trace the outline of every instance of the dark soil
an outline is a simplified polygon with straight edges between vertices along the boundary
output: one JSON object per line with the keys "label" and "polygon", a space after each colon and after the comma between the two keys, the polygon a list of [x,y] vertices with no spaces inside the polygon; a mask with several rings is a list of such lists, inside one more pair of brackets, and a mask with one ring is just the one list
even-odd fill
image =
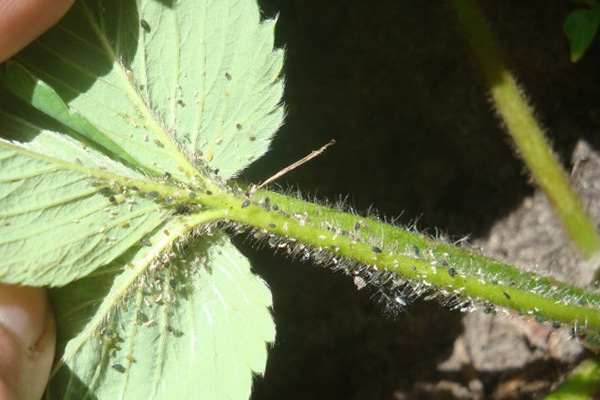
{"label": "dark soil", "polygon": [[[418,219],[418,227],[434,234],[439,230],[455,239],[467,236],[485,252],[524,267],[550,271],[558,277],[580,283],[585,281],[579,262],[545,200],[534,188],[488,100],[488,95],[447,3],[391,0],[335,2],[331,1],[261,0],[266,17],[279,13],[277,45],[286,47],[286,89],[287,121],[274,140],[273,149],[242,176],[252,182],[261,181],[334,138],[338,143],[315,160],[288,174],[279,184],[297,186],[305,193],[331,199],[341,194],[360,211],[375,206],[382,216],[401,216],[400,222],[408,224]],[[415,302],[394,318],[386,317],[368,291],[357,291],[351,279],[311,265],[298,263],[243,245],[257,272],[265,278],[273,290],[278,337],[270,353],[266,376],[257,379],[252,400],[340,399],[533,399],[545,396],[584,353],[565,328],[556,332],[547,326],[503,315],[461,314],[431,302]],[[509,65],[527,94],[557,153],[568,172],[576,166],[574,177],[587,207],[599,221],[599,164],[595,157],[600,145],[600,45],[598,38],[578,65],[570,63],[568,44],[562,30],[563,19],[576,5],[566,1],[486,1],[480,3]]]}

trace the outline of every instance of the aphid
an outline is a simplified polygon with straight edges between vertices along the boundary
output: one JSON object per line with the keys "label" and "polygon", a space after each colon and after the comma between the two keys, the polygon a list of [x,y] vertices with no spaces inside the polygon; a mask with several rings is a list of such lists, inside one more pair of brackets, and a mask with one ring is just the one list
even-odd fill
{"label": "aphid", "polygon": [[135,186],[132,186],[131,189],[133,191],[139,191],[139,187]]}
{"label": "aphid", "polygon": [[349,262],[347,266],[347,270],[351,272],[353,270],[358,266],[358,262],[357,262],[353,260]]}
{"label": "aphid", "polygon": [[170,287],[175,290],[176,288],[176,283],[175,279],[171,279],[169,282]]}
{"label": "aphid", "polygon": [[230,81],[232,78],[231,74],[228,72],[226,72],[225,75],[226,79]]}
{"label": "aphid", "polygon": [[153,198],[154,198],[158,196],[158,192],[156,191],[152,191],[148,193],[148,197]]}
{"label": "aphid", "polygon": [[167,172],[165,172],[164,178],[166,179],[170,179],[172,177],[171,173]]}
{"label": "aphid", "polygon": [[169,236],[170,232],[166,229],[162,231],[164,232],[163,233],[167,236]]}
{"label": "aphid", "polygon": [[107,199],[111,202],[115,202],[116,200],[115,196],[111,196]]}
{"label": "aphid", "polygon": [[111,367],[112,368],[117,371],[121,373],[123,373],[127,370],[126,369],[123,365],[116,363],[114,364],[112,364]]}
{"label": "aphid", "polygon": [[159,140],[157,139],[155,139],[153,140],[156,145],[161,148],[164,148],[164,144]]}
{"label": "aphid", "polygon": [[451,266],[448,270],[448,272],[451,278],[453,278],[457,275],[457,271],[452,267]]}
{"label": "aphid", "polygon": [[236,126],[237,129],[240,130],[242,129],[242,125],[241,123],[237,123]]}
{"label": "aphid", "polygon": [[382,250],[379,248],[375,246],[373,246],[372,249],[373,252],[376,253],[382,253]]}
{"label": "aphid", "polygon": [[137,361],[136,360],[131,354],[127,354],[125,357],[127,360],[133,363]]}
{"label": "aphid", "polygon": [[148,321],[148,317],[143,312],[139,311],[137,311],[136,316],[137,320],[138,320],[143,323],[147,322]]}
{"label": "aphid", "polygon": [[256,137],[254,135],[250,135],[249,138],[250,141],[252,141],[256,140]]}
{"label": "aphid", "polygon": [[151,243],[149,239],[147,238],[143,238],[139,241],[144,245],[147,246],[151,246]]}
{"label": "aphid", "polygon": [[185,104],[183,100],[182,99],[178,99],[177,101],[177,105],[178,103],[179,105],[184,106]]}
{"label": "aphid", "polygon": [[413,249],[416,256],[419,256],[420,252],[419,247],[417,247],[414,243],[413,245]]}
{"label": "aphid", "polygon": [[120,221],[119,224],[122,227],[128,227],[129,225],[129,221],[123,220],[124,221]]}
{"label": "aphid", "polygon": [[503,292],[504,297],[510,300],[511,298],[509,294],[505,292]]}
{"label": "aphid", "polygon": [[219,168],[218,168],[214,170],[214,174],[217,175],[219,174],[220,170]]}
{"label": "aphid", "polygon": [[103,195],[106,195],[110,193],[110,189],[105,187],[106,188],[101,189],[99,193]]}
{"label": "aphid", "polygon": [[206,194],[210,196],[211,194],[212,196],[212,193],[209,189],[208,191],[207,189]]}
{"label": "aphid", "polygon": [[275,204],[274,205],[273,203],[272,208],[274,211],[278,211],[279,207]]}
{"label": "aphid", "polygon": [[357,231],[360,229],[360,224],[358,221],[354,226],[354,230]]}
{"label": "aphid", "polygon": [[276,228],[276,225],[274,223],[270,223],[267,225],[271,228]]}
{"label": "aphid", "polygon": [[195,193],[194,192],[190,192],[189,191],[188,196],[191,199],[195,199],[196,197]]}
{"label": "aphid", "polygon": [[251,204],[250,200],[246,200],[242,203],[241,208],[245,208],[249,206]]}
{"label": "aphid", "polygon": [[214,156],[212,153],[209,153],[206,157],[206,161],[209,162],[213,160]]}
{"label": "aphid", "polygon": [[147,21],[145,19],[141,19],[140,22],[141,27],[147,32],[149,33],[151,30],[151,28]]}

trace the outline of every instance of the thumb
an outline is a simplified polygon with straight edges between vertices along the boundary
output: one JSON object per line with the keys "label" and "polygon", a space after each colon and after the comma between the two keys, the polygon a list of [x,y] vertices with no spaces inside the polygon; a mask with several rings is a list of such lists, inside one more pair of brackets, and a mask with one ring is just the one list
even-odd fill
{"label": "thumb", "polygon": [[0,400],[36,400],[40,399],[47,384],[54,356],[56,335],[54,320],[50,309],[47,295],[44,289],[38,288],[0,284]]}

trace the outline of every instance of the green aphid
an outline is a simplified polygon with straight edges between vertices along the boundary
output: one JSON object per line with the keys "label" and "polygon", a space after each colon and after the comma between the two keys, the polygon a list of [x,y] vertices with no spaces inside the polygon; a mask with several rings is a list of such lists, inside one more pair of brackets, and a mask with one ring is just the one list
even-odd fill
{"label": "green aphid", "polygon": [[149,32],[147,33],[151,32],[151,28],[147,21],[145,19],[141,19],[140,22],[141,27],[145,30],[143,31]]}
{"label": "green aphid", "polygon": [[123,365],[116,363],[114,364],[112,364],[111,367],[112,368],[117,371],[121,373],[123,373],[127,370],[126,369]]}

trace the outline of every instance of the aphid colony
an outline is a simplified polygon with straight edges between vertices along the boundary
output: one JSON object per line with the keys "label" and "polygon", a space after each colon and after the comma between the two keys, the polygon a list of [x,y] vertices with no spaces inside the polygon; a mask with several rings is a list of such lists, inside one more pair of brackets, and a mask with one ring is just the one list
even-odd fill
{"label": "aphid colony", "polygon": [[[129,352],[132,345],[129,337],[124,337],[122,332],[134,332],[131,326],[136,325],[142,328],[161,327],[165,335],[175,338],[183,337],[186,333],[173,326],[173,322],[169,322],[170,306],[181,300],[178,293],[188,291],[189,273],[196,273],[193,269],[187,268],[186,263],[191,261],[196,262],[205,262],[205,258],[199,258],[188,251],[183,251],[188,245],[182,241],[175,243],[182,255],[177,263],[171,263],[167,260],[171,255],[162,255],[160,260],[155,260],[129,289],[129,293],[122,297],[111,312],[103,326],[99,328],[93,336],[99,347],[99,351],[105,352],[108,356],[107,362],[114,371],[124,373],[136,363],[142,362]],[[143,293],[139,304],[138,293]]]}
{"label": "aphid colony", "polygon": [[[459,295],[426,283],[415,280],[402,279],[393,273],[377,267],[376,262],[377,257],[384,254],[385,248],[379,244],[381,240],[370,230],[367,221],[361,219],[350,228],[342,229],[333,222],[323,223],[320,227],[328,232],[333,233],[334,237],[345,237],[349,243],[363,243],[368,244],[374,260],[373,264],[360,263],[354,260],[348,259],[336,254],[336,248],[317,248],[297,241],[284,235],[278,235],[266,229],[248,228],[243,225],[235,225],[234,233],[244,233],[249,230],[250,236],[256,240],[258,245],[267,245],[281,252],[292,258],[315,263],[352,276],[355,284],[360,289],[367,287],[371,289],[375,298],[384,305],[384,311],[388,314],[396,314],[405,306],[416,298],[424,296],[428,299],[441,298],[445,305],[462,310],[468,310],[472,308],[473,304]],[[242,210],[253,204],[262,208],[267,211],[296,221],[302,226],[312,223],[307,213],[296,213],[288,214],[267,197],[258,202],[253,202],[248,198],[239,205]],[[435,261],[430,252],[424,252],[415,245],[404,249],[392,249],[394,251],[424,258],[426,253],[433,260],[432,264],[443,265],[448,269],[448,274],[453,278],[458,275],[457,269],[449,267],[445,260]],[[277,228],[277,224],[271,222],[266,225],[271,229]]]}

